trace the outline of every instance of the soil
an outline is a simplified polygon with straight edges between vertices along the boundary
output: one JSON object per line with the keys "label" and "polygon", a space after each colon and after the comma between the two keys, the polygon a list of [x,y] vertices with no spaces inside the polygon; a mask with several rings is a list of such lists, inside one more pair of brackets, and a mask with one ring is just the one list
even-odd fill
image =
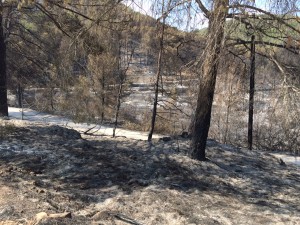
{"label": "soil", "polygon": [[284,163],[268,153],[236,148],[226,145],[222,145],[212,140],[208,142],[207,152],[209,161],[201,162],[190,159],[187,155],[189,140],[178,137],[168,141],[158,140],[151,142],[122,138],[98,137],[79,135],[76,131],[56,126],[39,125],[27,123],[16,127],[0,141],[0,224],[108,224],[156,224],[252,224],[300,224],[300,179],[299,168]]}

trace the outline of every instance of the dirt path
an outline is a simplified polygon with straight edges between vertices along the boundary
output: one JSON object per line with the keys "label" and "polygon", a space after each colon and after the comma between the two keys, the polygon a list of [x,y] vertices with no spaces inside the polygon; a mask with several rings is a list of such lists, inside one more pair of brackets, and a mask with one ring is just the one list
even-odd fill
{"label": "dirt path", "polygon": [[[90,137],[79,138],[76,132],[55,126],[37,126],[28,124],[24,127],[15,128],[13,133],[0,140],[0,220],[0,224],[141,224],[258,224],[300,224],[300,181],[299,168],[289,165],[280,165],[277,159],[268,154],[223,146],[211,141],[208,148],[208,157],[212,160],[207,162],[198,162],[186,156],[188,141],[183,139],[166,142],[158,141],[151,145],[146,141],[133,140],[124,138],[115,139],[104,137],[95,139]],[[72,214],[60,214],[67,212]],[[56,215],[60,218],[52,218]]]}

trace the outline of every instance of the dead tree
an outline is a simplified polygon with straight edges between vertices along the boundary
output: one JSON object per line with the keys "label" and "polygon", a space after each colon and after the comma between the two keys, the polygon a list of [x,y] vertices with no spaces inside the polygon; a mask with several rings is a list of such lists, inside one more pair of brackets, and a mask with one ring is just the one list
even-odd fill
{"label": "dead tree", "polygon": [[154,94],[155,94],[153,104],[152,114],[151,123],[151,127],[148,136],[148,141],[151,141],[154,132],[155,124],[157,113],[158,98],[159,88],[159,81],[161,77],[163,51],[164,47],[164,41],[165,25],[166,15],[164,11],[164,2],[163,0],[162,11],[162,20],[160,36],[159,41],[159,51],[157,65],[157,70],[155,83],[155,87]]}
{"label": "dead tree", "polygon": [[[131,63],[134,52],[135,49],[133,47],[131,50],[129,59],[126,63],[126,67],[122,69],[121,50],[121,46],[120,44],[119,51],[119,63],[118,68],[119,66],[118,74],[119,72],[119,81],[118,92],[116,108],[114,125],[113,132],[113,137],[117,136],[115,135],[118,123],[119,114],[121,105],[121,100],[123,93],[123,87],[126,80],[126,74],[129,68],[130,63]],[[126,54],[127,56],[127,52],[126,50]]]}
{"label": "dead tree", "polygon": [[225,21],[227,16],[229,0],[215,0],[213,10],[209,14],[209,25],[207,39],[207,43],[206,47],[204,51],[204,62],[199,70],[200,81],[197,102],[192,128],[192,136],[191,149],[190,154],[192,158],[200,160],[206,160],[205,151],[208,134],[210,125],[212,105],[213,101],[219,60],[220,55],[223,44]]}
{"label": "dead tree", "polygon": [[254,105],[254,101],[255,83],[255,35],[252,35],[251,40],[251,57],[250,76],[250,80],[249,99],[249,108],[248,127],[248,149],[251,150],[252,150],[253,144],[253,119]]}

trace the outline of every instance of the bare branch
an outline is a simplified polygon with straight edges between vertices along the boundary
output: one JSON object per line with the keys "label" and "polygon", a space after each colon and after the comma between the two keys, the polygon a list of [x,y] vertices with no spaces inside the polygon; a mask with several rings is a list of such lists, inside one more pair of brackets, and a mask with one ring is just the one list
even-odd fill
{"label": "bare branch", "polygon": [[58,22],[50,13],[44,6],[38,3],[36,3],[36,7],[41,11],[52,21],[53,21],[53,22],[59,30],[67,36],[71,38],[71,36],[65,31],[64,30]]}
{"label": "bare branch", "polygon": [[264,14],[284,25],[299,34],[300,34],[300,30],[297,29],[293,26],[288,23],[281,17],[267,11],[260,8],[255,7],[255,6],[240,4],[235,4],[228,7],[231,8],[244,8],[251,9]]}
{"label": "bare branch", "polygon": [[[299,54],[299,50],[300,48],[296,46],[292,47],[289,47],[285,44],[279,44],[267,41],[264,41],[259,40],[255,41],[255,44],[276,47],[285,49],[295,54]],[[238,38],[236,39],[228,39],[234,41],[234,43],[231,43],[227,45],[227,47],[241,45],[246,45],[251,43],[251,41],[246,41]]]}
{"label": "bare branch", "polygon": [[196,0],[197,3],[202,12],[204,13],[205,17],[209,18],[211,13],[210,12],[204,5],[201,0]]}

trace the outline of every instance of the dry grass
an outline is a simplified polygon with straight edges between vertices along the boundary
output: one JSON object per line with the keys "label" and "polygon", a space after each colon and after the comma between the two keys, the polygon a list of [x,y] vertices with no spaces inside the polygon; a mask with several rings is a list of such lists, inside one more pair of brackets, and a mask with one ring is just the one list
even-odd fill
{"label": "dry grass", "polygon": [[16,129],[15,125],[13,125],[13,124],[9,122],[4,120],[0,120],[0,139],[4,139],[8,136],[14,133]]}
{"label": "dry grass", "polygon": [[[0,154],[0,220],[3,224],[97,224],[114,225],[137,224],[149,225],[164,224],[168,225],[197,224],[296,224],[299,219],[299,170],[292,166],[282,166],[274,157],[260,152],[234,148],[210,141],[207,153],[211,160],[206,162],[198,162],[187,157],[188,141],[184,139],[167,141],[154,141],[151,145],[146,141],[139,141],[122,138],[95,137],[85,136],[86,139],[68,139],[60,135],[54,135],[49,126],[24,125],[23,128],[0,143],[3,154]],[[71,212],[73,217],[56,219],[47,218],[35,223],[36,218],[42,211],[49,215],[58,213]]]}

